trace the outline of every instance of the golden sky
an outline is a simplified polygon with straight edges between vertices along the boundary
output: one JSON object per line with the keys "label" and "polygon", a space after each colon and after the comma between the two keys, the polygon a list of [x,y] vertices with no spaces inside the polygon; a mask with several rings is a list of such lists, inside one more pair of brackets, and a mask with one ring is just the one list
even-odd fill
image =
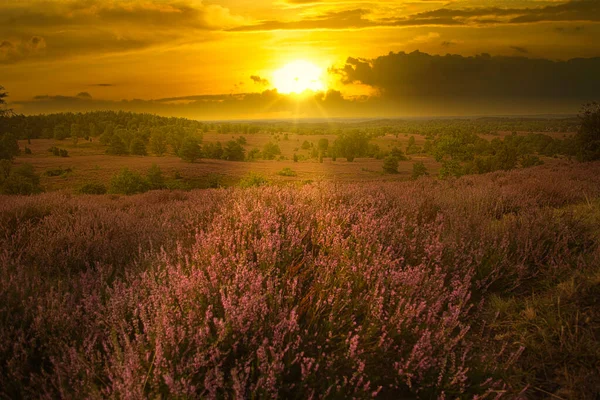
{"label": "golden sky", "polygon": [[[437,1],[265,0],[0,0],[0,84],[6,87],[15,108],[28,112],[57,111],[71,106],[79,110],[107,107],[142,110],[201,118],[239,118],[292,116],[304,100],[271,92],[276,71],[292,61],[305,60],[323,71],[324,88],[336,91],[311,97],[303,116],[346,116],[351,110],[366,115],[405,115],[524,112],[571,112],[578,102],[589,99],[599,86],[597,69],[600,47],[600,1],[476,0]],[[461,98],[460,105],[447,103],[455,95]],[[530,91],[524,96],[520,88],[525,80]],[[586,58],[582,64],[566,60]],[[516,102],[506,102],[510,96],[521,99]],[[573,84],[565,83],[572,77],[579,80]],[[488,82],[499,78],[498,87]],[[549,82],[561,87],[548,89]],[[434,57],[449,54],[457,57]],[[247,93],[256,95],[228,96]]]}

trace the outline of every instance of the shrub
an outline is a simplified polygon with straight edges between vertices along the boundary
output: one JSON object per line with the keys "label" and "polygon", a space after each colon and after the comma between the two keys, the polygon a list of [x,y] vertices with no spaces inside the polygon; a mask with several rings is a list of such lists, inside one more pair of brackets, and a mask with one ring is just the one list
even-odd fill
{"label": "shrub", "polygon": [[78,193],[83,194],[97,195],[101,195],[107,193],[107,189],[105,185],[101,183],[91,183],[91,182],[85,184],[78,189]]}
{"label": "shrub", "polygon": [[202,154],[201,148],[199,142],[196,138],[190,137],[186,137],[183,141],[179,149],[178,153],[181,159],[188,162],[192,163],[197,160],[201,158]]}
{"label": "shrub", "polygon": [[59,149],[58,153],[60,157],[67,158],[65,157],[69,157],[68,151],[65,149]]}
{"label": "shrub", "polygon": [[534,155],[526,155],[522,157],[521,162],[521,167],[526,168],[541,165],[543,164],[543,162],[538,156]]}
{"label": "shrub", "polygon": [[245,150],[239,142],[233,141],[228,141],[225,146],[223,153],[223,159],[230,161],[243,161],[245,158]]}
{"label": "shrub", "polygon": [[26,154],[32,154],[32,152],[30,148],[29,147],[25,147],[24,152]]}
{"label": "shrub", "polygon": [[40,193],[42,190],[39,184],[40,180],[39,175],[36,174],[34,168],[31,164],[24,164],[22,165],[11,169],[10,174],[6,178],[2,184],[1,191],[3,194],[16,195],[27,195]]}
{"label": "shrub", "polygon": [[391,174],[397,174],[398,172],[398,167],[399,163],[397,158],[392,156],[389,156],[384,159],[383,165],[383,169],[384,173]]}
{"label": "shrub", "polygon": [[579,116],[581,123],[580,127],[576,135],[576,141],[578,149],[578,158],[582,161],[587,161],[600,160],[600,103],[592,103],[584,106]]}
{"label": "shrub", "polygon": [[132,195],[130,194],[142,193],[149,190],[149,183],[143,176],[136,172],[131,171],[126,167],[112,177],[110,187],[110,193],[119,194]]}
{"label": "shrub", "polygon": [[147,173],[147,179],[150,189],[161,189],[165,187],[165,183],[164,178],[162,174],[162,171],[158,165],[153,164],[150,168]]}
{"label": "shrub", "polygon": [[297,173],[290,168],[288,167],[286,167],[277,173],[277,174],[281,176],[285,176],[290,177],[297,176]]}
{"label": "shrub", "polygon": [[428,175],[428,172],[426,167],[423,162],[419,161],[414,163],[413,166],[411,178],[414,180],[422,176],[424,176]]}
{"label": "shrub", "polygon": [[257,173],[251,171],[242,177],[239,182],[238,185],[243,188],[255,187],[262,186],[268,184],[268,180],[263,176]]}

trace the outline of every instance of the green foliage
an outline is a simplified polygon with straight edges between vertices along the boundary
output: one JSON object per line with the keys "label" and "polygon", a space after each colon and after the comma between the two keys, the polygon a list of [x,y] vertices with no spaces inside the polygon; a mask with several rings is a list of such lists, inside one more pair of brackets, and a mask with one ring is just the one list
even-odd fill
{"label": "green foliage", "polygon": [[58,167],[60,168],[49,169],[44,172],[44,175],[50,177],[63,176],[67,174],[72,172],[72,168],[63,169],[62,167]]}
{"label": "green foliage", "polygon": [[281,176],[293,177],[298,175],[297,174],[295,171],[288,167],[286,167],[277,173],[277,174]]}
{"label": "green foliage", "polygon": [[8,160],[4,159],[0,159],[0,185],[9,176],[12,168],[12,163]]}
{"label": "green foliage", "polygon": [[120,136],[115,134],[110,138],[108,150],[107,148],[106,152],[107,154],[116,155],[124,155],[128,154],[127,146]]}
{"label": "green foliage", "polygon": [[220,141],[215,143],[209,142],[210,143],[205,143],[203,146],[203,156],[210,159],[222,159],[223,157],[223,147]]}
{"label": "green foliage", "polygon": [[355,129],[338,136],[334,143],[334,150],[337,156],[346,157],[347,161],[352,162],[356,156],[357,157],[366,156],[368,149],[369,139],[365,132]]}
{"label": "green foliage", "polygon": [[253,148],[248,152],[247,159],[250,161],[252,161],[260,157],[260,150],[257,148]]}
{"label": "green foliage", "polygon": [[320,139],[319,139],[317,147],[320,152],[324,153],[328,150],[329,146],[329,142],[327,138],[322,138]]}
{"label": "green foliage", "polygon": [[311,148],[311,143],[305,140],[302,144],[301,147],[303,150],[307,150]]}
{"label": "green foliage", "polygon": [[414,163],[413,166],[411,178],[412,179],[414,180],[420,178],[418,177],[429,175],[426,167],[423,162],[419,161]]}
{"label": "green foliage", "polygon": [[90,182],[85,184],[79,188],[77,192],[80,194],[101,195],[107,193],[107,189],[105,185],[101,183],[94,183]]}
{"label": "green foliage", "polygon": [[245,150],[239,142],[235,141],[228,141],[225,146],[222,158],[229,161],[243,161],[245,158]]}
{"label": "green foliage", "polygon": [[577,150],[577,157],[582,161],[587,161],[600,160],[600,103],[592,103],[584,106],[579,116],[581,124],[576,136]]}
{"label": "green foliage", "polygon": [[272,160],[276,158],[276,156],[280,155],[281,151],[279,147],[276,143],[270,142],[269,142],[264,145],[262,154],[264,159],[268,160]]}
{"label": "green foliage", "polygon": [[[36,174],[32,164],[24,164],[10,169],[8,175],[1,183],[0,191],[2,194],[15,195],[27,195],[40,193],[42,190],[39,184],[40,180],[39,175]],[[6,170],[3,170],[4,174],[6,174]]]}
{"label": "green foliage", "polygon": [[6,133],[0,137],[0,160],[6,159],[7,160],[11,160],[20,153],[20,152],[17,140],[12,134]]}
{"label": "green foliage", "polygon": [[293,155],[293,162],[298,162],[298,156],[295,152]]}
{"label": "green foliage", "polygon": [[142,139],[138,138],[134,138],[131,142],[130,147],[130,154],[135,155],[139,155],[143,156],[147,155],[147,152],[145,144]]}
{"label": "green foliage", "polygon": [[126,167],[112,177],[110,187],[110,193],[130,195],[137,193],[142,193],[148,190],[150,186],[147,180],[142,175],[127,168]]}
{"label": "green foliage", "polygon": [[57,140],[63,140],[70,136],[70,131],[66,129],[64,125],[60,124],[55,126],[53,131],[54,133],[54,139]]}
{"label": "green foliage", "polygon": [[389,156],[384,159],[383,165],[383,169],[384,173],[391,174],[397,174],[398,172],[398,167],[399,163],[397,158],[393,156]]}
{"label": "green foliage", "polygon": [[4,87],[0,85],[0,117],[7,116],[11,115],[12,111],[11,109],[5,108],[6,103],[5,98],[8,97],[8,93],[6,92]]}
{"label": "green foliage", "polygon": [[390,156],[395,158],[399,161],[403,161],[407,160],[407,158],[400,148],[396,147],[395,147],[391,149]]}
{"label": "green foliage", "polygon": [[159,156],[164,155],[167,151],[167,137],[165,133],[160,129],[153,129],[149,139],[150,147],[151,151],[155,154]]}
{"label": "green foliage", "polygon": [[236,142],[240,144],[241,145],[246,145],[247,143],[247,139],[243,136],[239,136],[236,140]]}
{"label": "green foliage", "polygon": [[182,142],[178,152],[179,156],[185,161],[193,163],[195,161],[201,158],[202,154],[201,148],[199,142],[196,138],[192,137],[186,137]]}
{"label": "green foliage", "polygon": [[242,177],[238,183],[239,187],[244,188],[255,187],[262,186],[268,184],[268,180],[263,176],[257,173],[251,171]]}
{"label": "green foliage", "polygon": [[149,188],[153,190],[157,189],[161,189],[165,188],[165,181],[162,172],[160,168],[157,164],[153,164],[150,168],[147,173],[147,179],[149,186]]}
{"label": "green foliage", "polygon": [[520,162],[522,167],[525,168],[541,165],[543,164],[543,162],[538,156],[534,155],[527,155],[523,156]]}
{"label": "green foliage", "polygon": [[24,152],[26,154],[30,154],[28,155],[32,154],[32,152],[30,148],[29,147],[25,147]]}
{"label": "green foliage", "polygon": [[461,165],[457,160],[452,159],[448,160],[442,161],[442,167],[439,172],[439,179],[445,179],[449,177],[459,177],[464,174],[463,169]]}

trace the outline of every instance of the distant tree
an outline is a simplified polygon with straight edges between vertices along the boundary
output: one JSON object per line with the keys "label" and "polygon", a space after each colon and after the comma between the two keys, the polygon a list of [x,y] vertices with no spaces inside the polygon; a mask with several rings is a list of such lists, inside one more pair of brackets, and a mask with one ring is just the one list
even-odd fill
{"label": "distant tree", "polygon": [[543,164],[543,162],[538,156],[529,154],[522,157],[520,163],[523,168],[526,168],[541,165]]}
{"label": "distant tree", "polygon": [[6,92],[4,87],[0,85],[0,117],[12,115],[12,109],[6,108],[6,104],[5,98],[8,97],[8,93]]}
{"label": "distant tree", "polygon": [[396,147],[393,147],[389,155],[395,158],[399,161],[403,161],[407,160],[407,158],[400,148]]}
{"label": "distant tree", "polygon": [[159,156],[164,155],[167,151],[167,135],[162,130],[158,129],[153,129],[151,133],[149,143],[150,141],[150,148],[153,153]]}
{"label": "distant tree", "polygon": [[592,103],[584,106],[579,116],[580,122],[580,127],[576,136],[577,156],[580,161],[587,161],[600,160],[600,103]]}
{"label": "distant tree", "polygon": [[107,150],[106,149],[107,154],[116,155],[123,155],[128,154],[127,146],[126,145],[119,135],[114,134],[110,139],[109,146]]}
{"label": "distant tree", "polygon": [[293,155],[293,162],[298,162],[298,156],[295,152]]}
{"label": "distant tree", "polygon": [[236,142],[240,144],[240,145],[244,145],[247,144],[247,141],[245,137],[243,136],[239,136],[237,140],[236,138]]}
{"label": "distant tree", "polygon": [[262,154],[264,159],[271,160],[275,159],[276,156],[281,154],[281,150],[277,144],[272,142],[269,142],[264,145]]}
{"label": "distant tree", "polygon": [[0,160],[4,159],[11,160],[20,153],[18,142],[16,138],[10,133],[4,133],[0,138]]}
{"label": "distant tree", "polygon": [[79,138],[81,135],[81,128],[79,124],[72,123],[70,129],[70,134],[72,141],[75,147],[77,145]]}
{"label": "distant tree", "polygon": [[192,163],[197,160],[201,158],[202,154],[201,148],[199,142],[196,138],[190,137],[186,137],[182,142],[178,153],[181,158],[186,161]]}
{"label": "distant tree", "polygon": [[423,162],[419,161],[414,163],[413,166],[411,178],[412,180],[419,178],[419,177],[428,175],[428,171]]}
{"label": "distant tree", "polygon": [[311,148],[311,143],[305,140],[302,144],[301,147],[302,149],[306,150]]}
{"label": "distant tree", "polygon": [[385,173],[392,174],[397,174],[398,172],[398,167],[399,163],[397,158],[392,156],[389,156],[384,159],[383,166],[383,170]]}
{"label": "distant tree", "polygon": [[70,131],[67,131],[67,130],[64,125],[60,124],[55,126],[54,127],[54,139],[57,140],[63,140],[70,136]]}
{"label": "distant tree", "polygon": [[329,146],[329,142],[327,138],[322,138],[320,139],[319,139],[317,147],[320,152],[324,153],[328,150]]}
{"label": "distant tree", "polygon": [[145,144],[142,139],[138,138],[134,138],[131,142],[129,152],[134,155],[139,155],[143,156],[147,155],[147,152]]}
{"label": "distant tree", "polygon": [[239,142],[235,141],[228,141],[225,146],[223,153],[223,159],[231,161],[243,161],[245,157],[245,150]]}

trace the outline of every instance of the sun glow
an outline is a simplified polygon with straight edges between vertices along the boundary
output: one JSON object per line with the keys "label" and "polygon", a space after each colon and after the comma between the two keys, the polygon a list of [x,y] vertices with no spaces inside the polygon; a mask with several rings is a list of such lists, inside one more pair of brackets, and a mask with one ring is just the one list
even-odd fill
{"label": "sun glow", "polygon": [[308,90],[315,91],[320,91],[325,90],[324,77],[324,70],[309,61],[299,60],[287,64],[273,73],[273,86],[281,93],[287,94],[292,93],[301,93]]}

